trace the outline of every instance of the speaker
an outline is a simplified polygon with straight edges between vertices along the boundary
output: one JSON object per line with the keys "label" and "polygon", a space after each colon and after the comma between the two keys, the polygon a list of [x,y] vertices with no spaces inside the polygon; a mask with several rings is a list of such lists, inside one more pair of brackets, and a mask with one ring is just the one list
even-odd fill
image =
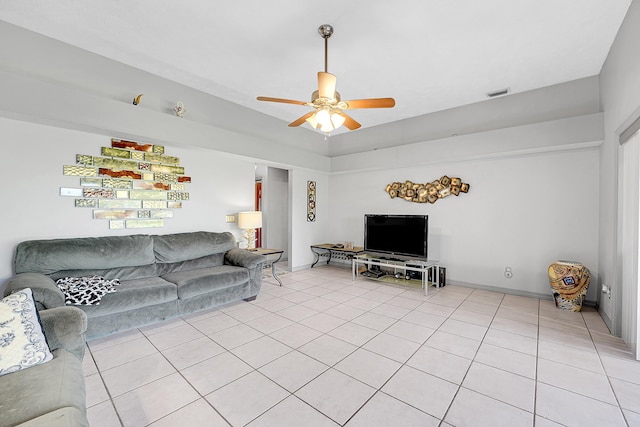
{"label": "speaker", "polygon": [[[422,280],[422,273],[418,271],[408,270],[406,270],[406,273],[405,278],[408,280],[412,279],[417,280]],[[406,264],[407,267],[413,267],[418,268],[421,266]]]}
{"label": "speaker", "polygon": [[[439,283],[440,287],[444,287],[446,284],[446,268],[444,267],[439,267]],[[432,268],[428,270],[427,277],[427,281],[432,283],[435,282],[435,277],[433,277],[436,270],[435,268]]]}

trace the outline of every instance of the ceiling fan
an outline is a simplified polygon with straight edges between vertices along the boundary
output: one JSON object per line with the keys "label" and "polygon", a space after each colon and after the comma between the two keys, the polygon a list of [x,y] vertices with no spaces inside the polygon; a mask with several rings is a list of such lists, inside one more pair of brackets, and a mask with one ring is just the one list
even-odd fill
{"label": "ceiling fan", "polygon": [[344,124],[350,131],[360,128],[361,124],[343,112],[347,110],[369,108],[391,108],[395,106],[395,100],[391,98],[373,98],[356,100],[342,101],[339,94],[336,90],[336,76],[327,72],[328,52],[328,40],[333,33],[333,26],[324,24],[320,26],[318,30],[325,42],[325,66],[324,71],[318,72],[318,89],[312,93],[311,102],[269,97],[258,96],[256,100],[301,105],[312,107],[314,110],[302,116],[288,125],[290,127],[298,127],[306,121],[313,129],[319,129],[323,132],[328,133],[338,128]]}

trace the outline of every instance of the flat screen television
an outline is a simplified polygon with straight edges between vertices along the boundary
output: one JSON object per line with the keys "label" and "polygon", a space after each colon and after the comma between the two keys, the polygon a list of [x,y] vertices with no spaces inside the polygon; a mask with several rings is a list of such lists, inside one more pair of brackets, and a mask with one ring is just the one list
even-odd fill
{"label": "flat screen television", "polygon": [[427,259],[428,249],[428,215],[392,215],[366,214],[364,228],[364,251],[373,252],[404,259],[409,258]]}

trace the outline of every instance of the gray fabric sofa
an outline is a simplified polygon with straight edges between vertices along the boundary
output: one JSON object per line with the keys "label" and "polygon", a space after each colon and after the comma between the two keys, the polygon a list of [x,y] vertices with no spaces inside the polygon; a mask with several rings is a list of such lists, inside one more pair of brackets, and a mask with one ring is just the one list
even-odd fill
{"label": "gray fabric sofa", "polygon": [[17,426],[26,427],[87,426],[85,385],[82,369],[82,361],[85,350],[85,333],[87,325],[87,317],[83,311],[75,307],[59,307],[40,311],[40,317],[49,347],[55,357],[51,361],[20,371],[0,376],[0,427]]}
{"label": "gray fabric sofa", "polygon": [[201,231],[197,232],[162,235],[140,235],[24,241],[17,246],[15,258],[15,277],[9,281],[6,292],[31,287],[38,310],[65,306],[64,294],[56,287],[55,280],[66,277],[102,276],[106,279],[119,279],[121,283],[116,292],[105,295],[99,305],[79,306],[88,316],[87,338],[98,337],[203,309],[241,300],[252,300],[258,295],[262,282],[262,267],[266,257],[237,248],[234,236],[228,232],[220,233]]}

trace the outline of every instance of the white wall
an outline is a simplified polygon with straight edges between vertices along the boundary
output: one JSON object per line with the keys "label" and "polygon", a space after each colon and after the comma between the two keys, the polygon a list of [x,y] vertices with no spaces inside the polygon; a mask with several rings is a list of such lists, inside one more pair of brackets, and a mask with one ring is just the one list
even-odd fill
{"label": "white wall", "polygon": [[[363,215],[367,213],[429,214],[429,258],[440,260],[447,269],[447,277],[450,281],[498,288],[520,293],[551,296],[546,268],[557,259],[577,260],[586,265],[594,277],[598,276],[598,182],[599,143],[586,142],[601,136],[597,131],[592,135],[582,135],[583,144],[576,139],[567,146],[567,136],[580,134],[585,128],[573,119],[564,122],[567,126],[555,126],[556,132],[544,133],[539,129],[548,129],[550,123],[466,136],[464,141],[448,138],[450,152],[458,153],[441,162],[419,165],[422,156],[404,156],[406,167],[396,167],[401,158],[397,151],[407,148],[388,149],[378,155],[387,162],[377,162],[371,153],[361,155],[368,160],[360,163],[357,155],[350,155],[352,165],[369,164],[374,170],[336,174],[330,177],[330,241],[342,242],[348,240],[363,244]],[[430,182],[444,175],[460,177],[471,186],[469,193],[450,197],[432,204],[418,204],[390,198],[385,191],[386,185],[395,181]],[[493,155],[472,146],[486,139],[492,139],[496,151]],[[586,299],[596,301],[597,286],[591,286]],[[514,275],[511,279],[504,278],[504,268],[512,267]],[[428,152],[429,142],[415,148],[417,153]],[[600,114],[586,118],[602,123]],[[498,148],[511,144],[511,154]],[[433,148],[433,156],[446,155]],[[466,152],[459,149],[458,143],[466,145]],[[527,147],[546,147],[528,152]]]}
{"label": "white wall", "polygon": [[0,169],[0,179],[3,183],[3,205],[0,223],[0,234],[2,241],[0,248],[0,289],[13,272],[12,260],[16,244],[24,240],[54,238],[130,234],[163,234],[177,232],[205,230],[210,231],[232,231],[239,239],[241,235],[235,224],[225,224],[225,215],[253,208],[254,163],[202,148],[165,146],[166,154],[179,157],[187,175],[192,176],[192,184],[185,184],[191,199],[183,203],[183,208],[174,210],[174,218],[165,220],[165,227],[136,230],[109,230],[107,220],[93,220],[91,208],[74,208],[74,198],[59,196],[60,187],[79,187],[79,177],[63,176],[63,165],[74,165],[76,154],[100,155],[100,146],[110,146],[111,137],[0,118],[3,142],[3,165]]}
{"label": "white wall", "polygon": [[[329,242],[330,235],[329,230],[337,225],[330,219],[330,191],[328,174],[304,169],[293,169],[289,175],[289,186],[291,205],[290,218],[291,230],[289,246],[291,250],[289,264],[293,272],[294,271],[309,267],[315,259],[309,247],[314,244]],[[316,181],[316,222],[307,222],[307,181]]]}
{"label": "white wall", "polygon": [[635,343],[636,325],[634,308],[627,308],[622,302],[637,299],[637,289],[625,289],[620,286],[620,244],[618,222],[618,155],[619,151],[618,138],[620,132],[635,119],[640,117],[640,55],[638,55],[638,40],[640,40],[640,2],[634,1],[630,6],[627,14],[600,74],[602,110],[606,112],[604,125],[605,141],[601,148],[600,159],[601,176],[599,185],[601,197],[600,210],[600,253],[599,266],[601,282],[611,287],[612,293],[611,301],[606,297],[602,299],[601,313],[615,333],[622,336],[626,343]]}

